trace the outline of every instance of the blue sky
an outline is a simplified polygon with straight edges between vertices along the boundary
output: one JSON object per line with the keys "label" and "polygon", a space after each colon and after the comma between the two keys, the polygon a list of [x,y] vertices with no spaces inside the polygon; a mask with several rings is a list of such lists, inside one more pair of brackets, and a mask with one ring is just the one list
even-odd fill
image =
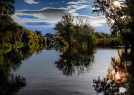
{"label": "blue sky", "polygon": [[101,13],[98,17],[98,14],[92,13],[93,0],[16,0],[14,6],[16,10],[15,14],[12,17],[16,22],[25,27],[33,31],[38,30],[42,31],[42,34],[51,33],[55,33],[55,31],[53,28],[56,23],[61,20],[61,17],[66,14],[68,14],[72,16],[75,20],[78,17],[83,19],[84,20],[88,20],[89,22],[93,27],[96,32],[103,32],[110,33],[109,30],[110,32],[108,25],[106,24],[106,20],[104,16]]}

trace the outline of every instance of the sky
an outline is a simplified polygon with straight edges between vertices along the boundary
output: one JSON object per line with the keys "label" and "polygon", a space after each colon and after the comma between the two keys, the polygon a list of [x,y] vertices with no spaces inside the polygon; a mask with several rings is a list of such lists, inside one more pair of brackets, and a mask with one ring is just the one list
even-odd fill
{"label": "sky", "polygon": [[88,20],[88,21],[93,28],[96,32],[101,32],[110,33],[110,31],[108,25],[107,25],[105,16],[102,14],[92,13],[92,8],[94,0],[15,0],[14,6],[16,11],[15,10],[15,14],[11,17],[15,20],[14,21],[27,28],[28,29],[33,31],[38,30],[42,32],[42,34],[51,33],[53,34],[57,32],[53,29],[55,24],[62,19],[61,18],[61,17],[67,14],[71,15],[72,17],[72,18],[76,19],[78,17],[84,20]]}

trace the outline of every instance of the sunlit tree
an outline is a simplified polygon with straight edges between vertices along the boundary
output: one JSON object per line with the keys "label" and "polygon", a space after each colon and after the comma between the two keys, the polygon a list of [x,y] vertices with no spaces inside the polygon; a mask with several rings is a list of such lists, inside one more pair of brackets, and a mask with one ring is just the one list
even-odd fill
{"label": "sunlit tree", "polygon": [[114,0],[96,0],[96,2],[94,2],[94,9],[95,11],[93,12],[103,12],[111,29],[112,34],[116,34],[123,39],[126,51],[129,46],[133,46],[131,47],[134,48],[134,39],[133,41],[134,33],[134,10],[133,12],[134,4],[133,6],[134,2],[133,0],[124,0],[120,1]]}

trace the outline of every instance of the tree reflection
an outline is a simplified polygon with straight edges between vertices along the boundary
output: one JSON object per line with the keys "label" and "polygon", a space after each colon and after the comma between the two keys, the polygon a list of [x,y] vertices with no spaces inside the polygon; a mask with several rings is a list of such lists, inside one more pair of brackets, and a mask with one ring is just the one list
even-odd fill
{"label": "tree reflection", "polygon": [[25,79],[26,78],[22,77],[15,75],[15,76],[12,74],[7,77],[3,77],[5,76],[0,75],[0,95],[13,95],[17,92],[18,92],[20,88],[25,87],[26,83]]}
{"label": "tree reflection", "polygon": [[97,93],[99,93],[103,92],[104,94],[105,95],[134,95],[134,90],[133,92],[134,86],[134,74],[132,73],[134,69],[132,68],[134,68],[132,62],[132,52],[131,50],[127,51],[127,52],[126,54],[124,50],[119,50],[118,53],[119,58],[118,59],[114,58],[110,58],[112,59],[111,61],[111,65],[108,70],[106,78],[100,79],[100,77],[97,79],[93,79],[93,86],[95,89]]}
{"label": "tree reflection", "polygon": [[86,49],[84,50],[80,48],[76,47],[78,48],[74,47],[70,48],[64,47],[62,51],[62,55],[61,53],[59,60],[55,62],[56,66],[59,70],[63,72],[64,75],[69,76],[76,72],[77,70],[78,74],[83,73],[85,69],[87,69],[90,64],[94,59],[95,48]]}
{"label": "tree reflection", "polygon": [[25,78],[23,77],[17,76],[19,75],[14,75],[10,73],[12,67],[16,65],[14,64],[12,64],[10,58],[7,58],[3,56],[0,56],[1,61],[0,64],[0,95],[14,95],[15,93],[16,92],[21,88],[25,86],[26,84]]}
{"label": "tree reflection", "polygon": [[13,49],[10,51],[5,53],[1,53],[0,56],[0,95],[16,95],[16,94],[19,90],[20,89],[26,86],[26,80],[25,78],[20,76],[21,75],[15,75],[11,73],[11,70],[16,70],[21,64],[23,59],[24,60],[25,60],[32,56],[33,52],[34,54],[36,50],[36,54],[40,53],[42,49],[42,48],[31,49],[27,47],[22,47],[24,48],[17,49]]}

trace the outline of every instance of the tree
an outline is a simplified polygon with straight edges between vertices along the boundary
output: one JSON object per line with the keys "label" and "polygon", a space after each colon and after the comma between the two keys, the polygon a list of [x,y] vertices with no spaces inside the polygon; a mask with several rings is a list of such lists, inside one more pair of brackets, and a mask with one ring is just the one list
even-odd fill
{"label": "tree", "polygon": [[35,30],[36,35],[42,36],[42,35],[41,31],[36,30],[36,32]]}
{"label": "tree", "polygon": [[70,15],[66,15],[62,17],[61,21],[56,24],[54,29],[57,30],[61,37],[66,41],[67,41],[68,45],[71,46],[72,46],[71,40],[72,42],[72,36],[74,32],[73,31],[73,26],[74,26],[72,17]]}
{"label": "tree", "polygon": [[134,50],[134,39],[133,41],[134,33],[134,10],[132,10],[134,7],[134,1],[132,0],[128,0],[122,1],[123,5],[121,5],[118,1],[114,0],[115,1],[109,0],[96,0],[96,2],[94,2],[95,6],[94,4],[94,9],[98,11],[96,12],[103,12],[106,18],[108,23],[111,28],[111,30],[112,34],[116,34],[115,33],[119,36],[122,37],[123,40],[125,45],[125,50],[127,51],[129,45],[131,45]]}
{"label": "tree", "polygon": [[55,25],[55,30],[57,30],[60,37],[61,37],[67,42],[69,46],[74,46],[71,44],[74,44],[76,42],[80,44],[82,46],[83,43],[86,43],[87,47],[92,46],[94,37],[93,29],[90,25],[89,22],[86,21],[78,17],[77,18],[76,20],[78,21],[75,23],[73,21],[72,17],[68,15],[66,15],[62,17],[62,20]]}
{"label": "tree", "polygon": [[45,36],[51,39],[54,39],[54,35],[50,33],[46,33]]}
{"label": "tree", "polygon": [[13,6],[14,0],[0,0],[0,8],[1,6],[0,11],[0,17],[7,16],[9,16],[13,14],[15,10]]}
{"label": "tree", "polygon": [[93,29],[89,22],[86,20],[85,21],[82,19],[78,17],[77,18],[77,22],[75,26],[74,27],[75,35],[74,36],[76,40],[77,38],[77,41],[82,43],[85,42],[88,48],[94,44],[94,36],[95,36],[93,32]]}
{"label": "tree", "polygon": [[13,21],[10,16],[13,14],[14,14],[14,12],[15,10],[13,6],[14,0],[0,0],[0,31],[4,32],[7,31],[8,28],[6,27],[10,27],[7,25],[10,25]]}

